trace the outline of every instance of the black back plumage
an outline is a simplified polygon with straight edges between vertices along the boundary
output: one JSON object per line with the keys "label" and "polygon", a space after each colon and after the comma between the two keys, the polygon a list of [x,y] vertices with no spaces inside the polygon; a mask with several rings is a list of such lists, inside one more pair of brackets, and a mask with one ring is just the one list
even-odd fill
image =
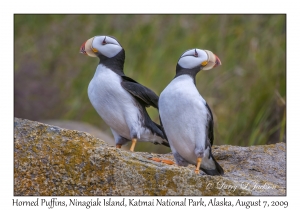
{"label": "black back plumage", "polygon": [[126,76],[122,76],[122,78],[123,80],[121,84],[124,89],[125,89],[142,103],[145,107],[153,106],[153,107],[158,109],[158,97],[153,91],[146,87],[138,83],[132,79]]}
{"label": "black back plumage", "polygon": [[[146,107],[152,106],[156,108],[158,108],[158,97],[153,91],[142,85],[138,83],[132,79],[126,76],[122,76],[123,81],[121,83],[122,87],[130,93],[139,103],[139,107],[141,112],[142,112],[142,116],[144,116],[144,125],[151,130],[152,133],[157,135],[164,139],[166,139],[166,138],[162,130],[162,127],[156,123],[152,121],[146,110]],[[168,142],[163,142],[163,145],[170,147]]]}

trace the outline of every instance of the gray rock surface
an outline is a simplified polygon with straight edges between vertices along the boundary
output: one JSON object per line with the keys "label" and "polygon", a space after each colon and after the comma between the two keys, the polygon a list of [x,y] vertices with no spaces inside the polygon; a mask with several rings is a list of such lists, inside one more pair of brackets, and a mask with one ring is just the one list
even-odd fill
{"label": "gray rock surface", "polygon": [[111,134],[111,136],[108,135],[96,127],[90,124],[83,122],[74,121],[64,120],[57,120],[53,119],[55,120],[40,120],[39,122],[47,124],[52,125],[63,128],[71,130],[74,130],[86,132],[94,136],[103,140],[107,143],[112,146],[115,146],[115,142]]}
{"label": "gray rock surface", "polygon": [[209,176],[201,172],[198,176],[194,172],[194,166],[182,167],[151,161],[149,157],[158,157],[170,160],[174,160],[171,153],[165,154],[155,154],[143,152],[130,152],[110,146],[102,140],[94,137],[87,133],[73,130],[69,130],[37,122],[15,118],[14,125],[14,195],[56,196],[65,195],[82,195],[86,196],[101,195],[207,195],[215,196],[220,195],[286,195],[286,147],[285,143],[258,146],[242,147],[226,145],[220,146],[213,146],[213,154],[225,171],[225,176]]}

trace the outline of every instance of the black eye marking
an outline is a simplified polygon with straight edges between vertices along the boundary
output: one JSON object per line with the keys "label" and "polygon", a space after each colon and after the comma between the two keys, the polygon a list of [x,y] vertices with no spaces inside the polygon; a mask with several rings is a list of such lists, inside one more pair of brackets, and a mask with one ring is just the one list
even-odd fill
{"label": "black eye marking", "polygon": [[102,43],[102,45],[103,45],[107,44],[106,39],[106,37],[105,37]]}
{"label": "black eye marking", "polygon": [[198,54],[195,48],[195,52],[194,56],[197,57],[198,57]]}

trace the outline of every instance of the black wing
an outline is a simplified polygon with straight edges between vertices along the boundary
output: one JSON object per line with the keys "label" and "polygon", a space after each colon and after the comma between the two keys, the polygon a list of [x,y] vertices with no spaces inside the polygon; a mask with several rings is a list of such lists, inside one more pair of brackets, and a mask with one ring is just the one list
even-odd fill
{"label": "black wing", "polygon": [[122,76],[123,80],[121,83],[122,87],[128,91],[128,92],[138,100],[143,103],[146,107],[151,106],[158,108],[158,98],[159,98],[153,91],[146,87],[140,84],[134,80],[126,76]]}
{"label": "black wing", "polygon": [[206,106],[208,110],[208,114],[211,116],[208,116],[208,138],[210,139],[210,143],[212,147],[214,139],[214,135],[213,126],[214,126],[213,115],[210,108],[208,104],[206,102]]}

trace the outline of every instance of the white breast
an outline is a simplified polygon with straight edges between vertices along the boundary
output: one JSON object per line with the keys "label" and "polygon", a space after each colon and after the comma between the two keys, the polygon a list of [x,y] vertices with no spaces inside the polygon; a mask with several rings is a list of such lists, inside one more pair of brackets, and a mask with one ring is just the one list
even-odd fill
{"label": "white breast", "polygon": [[194,85],[193,80],[189,75],[182,75],[175,78],[162,92],[159,99],[159,111],[162,122],[163,125],[172,150],[176,151],[185,159],[191,163],[195,164],[196,158],[195,152],[196,144],[204,149],[205,149],[206,132],[207,114],[206,103]]}
{"label": "white breast", "polygon": [[88,95],[91,102],[94,107],[103,120],[120,135],[126,138],[130,139],[130,132],[128,124],[133,124],[138,122],[138,117],[139,113],[138,109],[134,105],[135,101],[131,95],[127,91],[122,88],[121,84],[121,78],[120,76],[104,66],[100,64],[97,68],[96,72],[88,87]]}

